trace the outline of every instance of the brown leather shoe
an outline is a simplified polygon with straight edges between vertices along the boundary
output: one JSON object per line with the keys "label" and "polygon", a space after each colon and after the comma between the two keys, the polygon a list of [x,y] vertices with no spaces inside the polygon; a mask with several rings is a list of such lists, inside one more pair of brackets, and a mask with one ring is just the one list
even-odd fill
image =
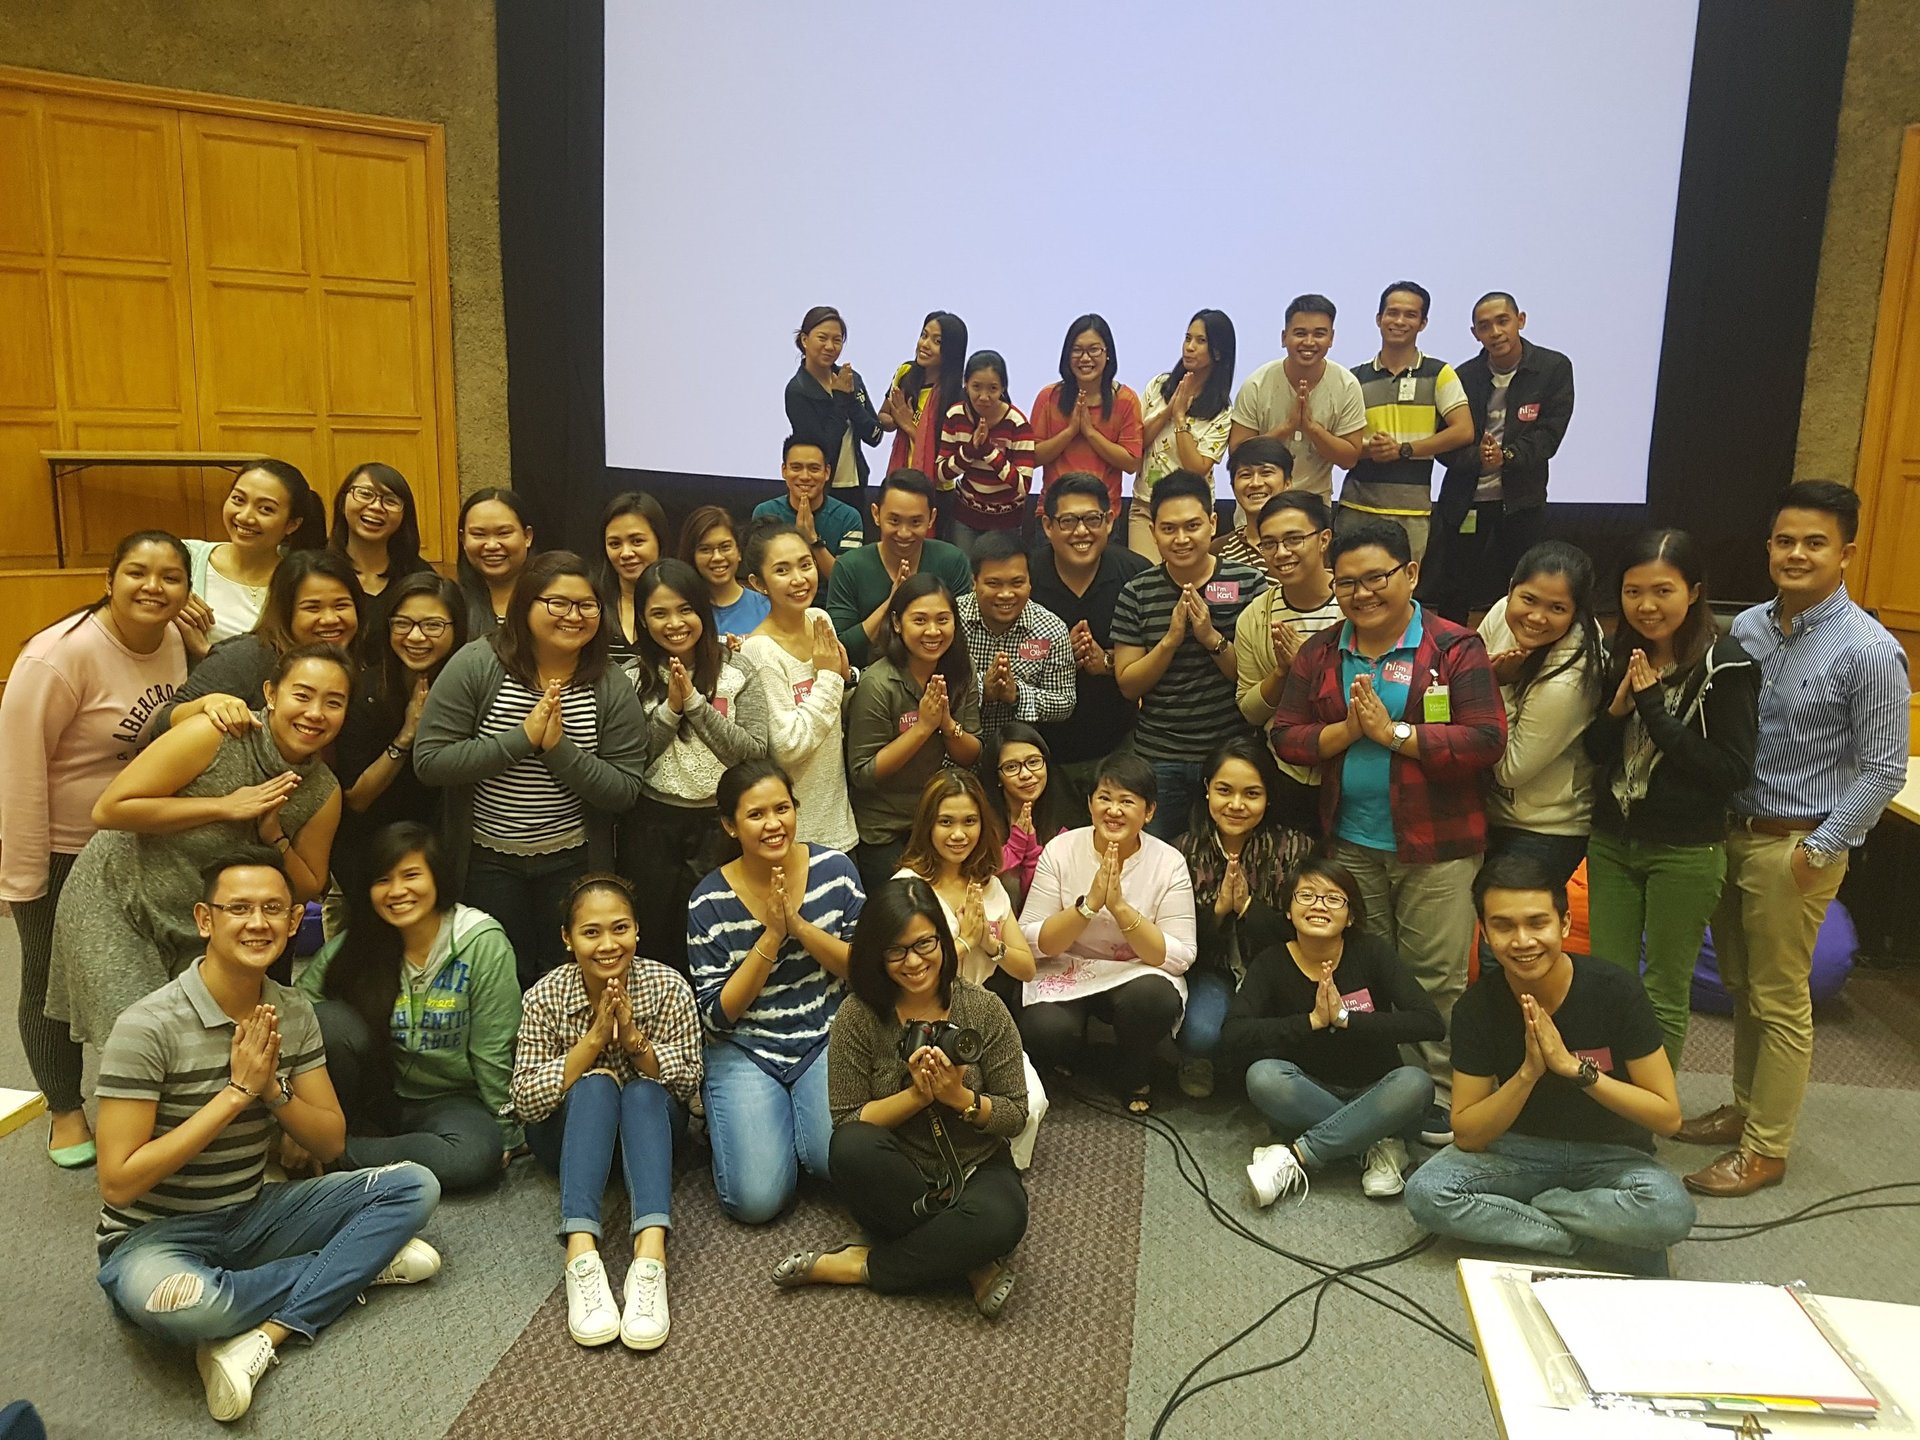
{"label": "brown leather shoe", "polygon": [[1744,1148],[1738,1148],[1725,1154],[1705,1168],[1684,1178],[1685,1187],[1696,1193],[1721,1198],[1734,1198],[1749,1195],[1762,1188],[1780,1183],[1786,1171],[1786,1159],[1764,1156]]}
{"label": "brown leather shoe", "polygon": [[1729,1104],[1685,1122],[1671,1138],[1680,1143],[1721,1147],[1737,1145],[1742,1137],[1747,1118],[1745,1112]]}

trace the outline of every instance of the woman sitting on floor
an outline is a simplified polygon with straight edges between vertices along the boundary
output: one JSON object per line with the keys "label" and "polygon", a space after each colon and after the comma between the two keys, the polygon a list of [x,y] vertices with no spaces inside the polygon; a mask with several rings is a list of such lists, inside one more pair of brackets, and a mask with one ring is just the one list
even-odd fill
{"label": "woman sitting on floor", "polygon": [[[576,883],[567,901],[562,932],[574,962],[549,972],[528,992],[511,1084],[513,1110],[528,1126],[528,1140],[538,1160],[560,1178],[569,1334],[582,1346],[603,1345],[617,1336],[632,1350],[653,1350],[665,1342],[670,1325],[664,1267],[670,1216],[673,1144],[685,1129],[687,1108],[700,1088],[703,1067],[696,1004],[684,980],[662,964],[637,955],[633,896],[623,880],[592,873]],[[617,1142],[630,1206],[633,1259],[625,1280],[625,1306],[617,1309],[599,1251],[601,1208]]]}
{"label": "woman sitting on floor", "polygon": [[688,907],[688,953],[691,976],[708,1036],[703,1093],[716,1191],[727,1215],[750,1224],[771,1220],[793,1199],[800,1169],[825,1179],[831,1131],[824,1060],[829,1023],[843,996],[849,941],[865,897],[853,864],[843,853],[797,840],[799,815],[788,774],[770,759],[733,765],[721,778],[715,795],[723,827],[742,852],[696,886]]}
{"label": "woman sitting on floor", "polygon": [[[427,826],[403,820],[372,833],[363,864],[371,882],[348,890],[349,928],[323,946],[295,985],[314,999],[331,1078],[350,1131],[343,1157],[351,1169],[414,1161],[432,1171],[446,1193],[473,1189],[495,1178],[523,1137],[504,1113],[521,1004],[513,951],[499,923],[479,910],[456,904],[441,846]],[[290,1173],[301,1168],[307,1157],[288,1143],[281,1158]]]}
{"label": "woman sitting on floor", "polygon": [[1292,1189],[1306,1196],[1307,1174],[1343,1157],[1366,1155],[1362,1189],[1370,1197],[1387,1198],[1401,1193],[1408,1156],[1403,1136],[1417,1131],[1434,1090],[1423,1067],[1403,1063],[1399,1047],[1442,1038],[1446,1028],[1433,1002],[1389,942],[1363,929],[1363,904],[1357,880],[1339,862],[1317,857],[1307,860],[1294,875],[1285,903],[1291,938],[1254,956],[1227,1014],[1220,1044],[1236,1063],[1246,1063],[1246,1094],[1283,1141],[1255,1149],[1248,1172],[1257,1204],[1265,1206]]}
{"label": "woman sitting on floor", "polygon": [[1143,831],[1154,812],[1157,786],[1153,768],[1135,754],[1109,756],[1100,768],[1089,807],[1091,826],[1060,834],[1044,846],[1021,916],[1021,926],[1039,958],[1036,978],[1025,987],[1019,1024],[1027,1047],[1042,1063],[1072,1064],[1083,1045],[1088,1018],[1098,1017],[1113,1025],[1118,1050],[1117,1073],[1131,1112],[1144,1115],[1151,1107],[1149,1070],[1153,1049],[1180,1025],[1186,994],[1184,974],[1196,957],[1193,893],[1187,867],[1178,850]]}
{"label": "woman sitting on floor", "polygon": [[792,1253],[774,1268],[775,1285],[863,1284],[881,1293],[911,1293],[967,1277],[980,1314],[997,1319],[1017,1278],[1004,1262],[1026,1232],[1027,1198],[1008,1146],[1026,1122],[1025,1073],[1016,1026],[996,995],[958,976],[961,959],[938,898],[924,881],[888,881],[869,901],[854,935],[849,962],[850,995],[833,1020],[828,1067],[834,1126],[831,1168],[837,1193],[874,1243]]}

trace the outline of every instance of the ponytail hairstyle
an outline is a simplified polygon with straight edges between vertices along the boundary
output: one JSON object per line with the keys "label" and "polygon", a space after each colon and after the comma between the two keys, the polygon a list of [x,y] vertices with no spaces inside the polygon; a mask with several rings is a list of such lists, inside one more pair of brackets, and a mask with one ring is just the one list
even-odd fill
{"label": "ponytail hairstyle", "polygon": [[283,544],[286,552],[323,549],[327,543],[327,512],[324,502],[297,467],[283,460],[264,458],[249,464],[234,477],[234,485],[250,474],[266,473],[287,493],[292,521]]}
{"label": "ponytail hairstyle", "polygon": [[1594,606],[1595,568],[1592,559],[1583,549],[1564,541],[1550,540],[1535,544],[1520,557],[1511,578],[1509,590],[1542,575],[1560,576],[1566,584],[1575,610],[1570,632],[1579,634],[1579,644],[1551,670],[1542,672],[1551,646],[1528,652],[1515,683],[1516,695],[1523,697],[1531,686],[1571,670],[1580,670],[1583,686],[1594,696],[1598,696],[1607,659]]}
{"label": "ponytail hairstyle", "polygon": [[122,538],[116,546],[107,569],[108,584],[104,592],[92,601],[68,611],[56,618],[48,628],[68,620],[73,622],[66,628],[70,631],[86,618],[110,607],[112,579],[131,553],[140,546],[148,543],[164,545],[172,549],[191,584],[191,558],[184,543],[170,532],[160,529],[149,529],[130,533]]}
{"label": "ponytail hairstyle", "polygon": [[953,594],[937,574],[923,570],[910,577],[896,589],[888,607],[881,653],[905,673],[909,663],[905,642],[899,628],[906,610],[919,599],[936,594],[944,600],[954,617],[953,638],[934,669],[944,678],[957,717],[959,705],[973,688],[973,673],[969,650],[960,628],[957,603]]}
{"label": "ponytail hairstyle", "polygon": [[[785,537],[791,537],[798,540],[812,552],[805,538],[794,524],[773,520],[761,520],[750,525],[742,545],[742,558],[738,574],[760,582],[758,589],[762,595],[770,594],[764,573],[767,551],[775,540]],[[815,601],[819,600],[824,586],[816,579]]]}
{"label": "ponytail hairstyle", "polygon": [[646,623],[645,612],[649,598],[663,589],[679,594],[693,611],[701,629],[692,653],[690,675],[694,688],[707,699],[713,698],[723,664],[722,654],[707,588],[698,572],[681,559],[669,558],[657,561],[642,572],[634,588],[635,648],[642,662],[639,691],[642,701],[665,701],[668,683],[663,673],[671,658],[653,637]]}
{"label": "ponytail hairstyle", "polygon": [[848,333],[846,323],[838,310],[832,306],[813,306],[806,311],[794,336],[795,347],[804,353],[804,338],[811,330],[831,321],[841,326],[844,340]]}

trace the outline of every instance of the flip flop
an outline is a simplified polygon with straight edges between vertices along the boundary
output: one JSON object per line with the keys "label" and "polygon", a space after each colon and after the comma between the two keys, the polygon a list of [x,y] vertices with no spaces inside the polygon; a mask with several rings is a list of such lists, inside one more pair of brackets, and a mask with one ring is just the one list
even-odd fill
{"label": "flip flop", "polygon": [[827,1255],[842,1253],[860,1242],[848,1242],[830,1248],[794,1251],[777,1263],[770,1272],[773,1283],[779,1288],[799,1288],[813,1283],[812,1270],[819,1260]]}
{"label": "flip flop", "polygon": [[978,1313],[988,1321],[998,1320],[1019,1278],[1016,1273],[1002,1267],[987,1290],[976,1298],[975,1303]]}

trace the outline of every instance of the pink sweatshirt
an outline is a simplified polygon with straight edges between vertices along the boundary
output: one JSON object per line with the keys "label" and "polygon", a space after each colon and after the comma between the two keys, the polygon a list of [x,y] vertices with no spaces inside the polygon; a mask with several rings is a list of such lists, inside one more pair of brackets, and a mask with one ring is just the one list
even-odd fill
{"label": "pink sweatshirt", "polygon": [[0,899],[25,902],[45,895],[49,853],[77,854],[94,833],[90,812],[104,789],[132,757],[145,726],[186,678],[185,650],[178,634],[170,628],[154,654],[142,655],[127,648],[96,615],[60,621],[29,639],[15,663],[0,699]]}

